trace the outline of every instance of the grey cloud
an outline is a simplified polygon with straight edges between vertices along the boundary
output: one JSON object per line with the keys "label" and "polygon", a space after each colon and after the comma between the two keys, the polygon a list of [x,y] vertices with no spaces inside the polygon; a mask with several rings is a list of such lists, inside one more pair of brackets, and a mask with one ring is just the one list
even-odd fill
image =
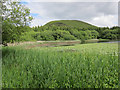
{"label": "grey cloud", "polygon": [[94,17],[102,15],[102,14],[107,15],[113,15],[117,14],[118,9],[117,11],[118,6],[117,6],[118,4],[114,2],[98,2],[100,3],[96,2],[68,2],[70,3],[66,2],[67,3],[63,2],[64,3],[58,2],[60,3],[56,2],[57,3],[53,2],[43,2],[45,3],[40,2],[36,4],[39,4],[41,6],[44,11],[44,15],[51,18],[68,19],[83,19],[88,20]]}
{"label": "grey cloud", "polygon": [[[118,3],[116,2],[30,2],[28,5],[28,6],[31,10],[32,13],[38,13],[40,17],[44,17],[40,19],[42,20],[40,21],[44,20],[42,21],[49,20],[47,21],[52,20],[58,19],[56,20],[63,19],[69,19],[76,20],[74,19],[90,22],[94,21],[93,23],[93,24],[97,24],[97,23],[101,25],[103,24],[102,22],[105,19],[107,23],[106,24],[104,23],[105,26],[109,22],[108,26],[109,24],[110,26],[112,21],[113,25],[116,25],[117,19],[116,19],[118,14]],[[96,17],[100,19],[96,21],[95,22],[94,20]],[[110,18],[114,18],[115,20],[114,20]],[[120,13],[119,11],[119,15],[120,17]],[[102,21],[101,21],[101,17],[102,19]],[[109,20],[106,20],[107,18]],[[103,16],[104,18],[103,20]],[[120,6],[119,7],[120,9]]]}
{"label": "grey cloud", "polygon": [[118,7],[118,24],[120,27],[120,2],[119,0]]}
{"label": "grey cloud", "polygon": [[118,3],[116,2],[105,2],[107,3],[103,2],[100,2],[96,4],[96,10],[97,8],[98,12],[101,12],[107,14],[112,14],[110,15],[114,14],[117,14],[118,12]]}

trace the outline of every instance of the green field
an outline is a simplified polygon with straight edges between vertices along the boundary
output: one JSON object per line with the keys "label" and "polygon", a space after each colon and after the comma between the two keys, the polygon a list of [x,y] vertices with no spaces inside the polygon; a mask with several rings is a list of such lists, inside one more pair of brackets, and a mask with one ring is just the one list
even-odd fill
{"label": "green field", "polygon": [[2,58],[2,84],[3,88],[118,88],[118,43],[94,43],[90,44],[77,44],[73,46],[68,46],[48,47],[36,47],[29,49],[27,49],[27,45],[10,47],[3,47],[2,50],[3,55]]}

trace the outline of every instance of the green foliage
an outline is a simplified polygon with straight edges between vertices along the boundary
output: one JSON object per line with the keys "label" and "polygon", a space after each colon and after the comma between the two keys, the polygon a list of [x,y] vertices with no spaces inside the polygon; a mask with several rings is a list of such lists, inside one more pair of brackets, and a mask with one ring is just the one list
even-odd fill
{"label": "green foliage", "polygon": [[70,31],[60,30],[56,30],[56,32],[55,30],[53,35],[56,41],[57,40],[62,40],[60,39],[67,40],[73,40],[77,39],[68,32]]}
{"label": "green foliage", "polygon": [[36,41],[35,37],[37,33],[33,31],[29,31],[29,32],[22,33],[21,38],[20,36],[20,41]]}
{"label": "green foliage", "polygon": [[98,39],[96,38],[100,35],[99,34],[97,31],[93,30],[91,31],[92,37],[90,38],[94,39]]}
{"label": "green foliage", "polygon": [[65,40],[76,40],[76,38],[72,35],[64,35],[63,38]]}
{"label": "green foliage", "polygon": [[107,39],[116,40],[117,39],[119,34],[118,29],[111,30],[107,29],[108,30],[104,30],[103,33],[103,38]]}
{"label": "green foliage", "polygon": [[23,49],[27,47],[26,46],[22,47],[3,47],[2,50],[3,55],[2,62],[2,87],[5,88],[118,88],[119,81],[118,78],[118,44],[112,43],[113,44],[103,43],[96,44],[87,44],[77,45],[70,47],[63,47],[65,46],[59,47],[42,47],[31,49]]}
{"label": "green foliage", "polygon": [[55,40],[73,40],[77,39],[73,36],[67,31],[62,30],[50,31],[44,30],[46,31],[41,32],[36,35],[36,39],[39,40],[44,40],[48,41]]}
{"label": "green foliage", "polygon": [[[16,29],[14,25],[12,25],[6,21],[4,21],[2,25],[2,42],[10,42],[12,39],[12,43],[14,40],[13,34],[14,35],[13,33],[16,32]],[[13,30],[14,30],[14,31],[13,32]]]}
{"label": "green foliage", "polygon": [[[45,25],[40,27],[38,26],[39,27],[34,27],[34,30],[38,32],[48,31],[52,31],[55,33],[53,34],[54,40],[65,40],[62,35],[59,34],[60,30],[63,31],[67,31],[72,35],[68,35],[71,37],[73,37],[73,35],[76,39],[80,39],[84,44],[85,40],[92,39],[109,39],[114,40],[118,39],[119,35],[118,28],[119,30],[119,27],[115,27],[111,28],[105,27],[102,28],[91,25],[81,21],[73,20],[60,20],[58,21],[54,21],[50,22]],[[68,36],[66,33],[67,37],[68,37]]]}
{"label": "green foliage", "polygon": [[54,37],[52,36],[53,32],[51,31],[44,31],[39,33],[38,33],[36,37],[37,40],[43,40],[47,41],[54,40]]}
{"label": "green foliage", "polygon": [[14,2],[10,0],[4,0],[4,1],[2,0],[2,15],[3,13],[2,18],[2,25],[3,23],[2,29],[3,43],[6,42],[6,43],[10,42],[19,41],[19,38],[21,34],[23,31],[22,31],[25,26],[28,26],[33,18],[30,16],[30,10],[26,7],[25,6],[20,4],[20,2]]}
{"label": "green foliage", "polygon": [[74,36],[78,39],[83,39],[83,36],[81,32],[76,29],[72,29],[68,32],[72,33],[70,34]]}

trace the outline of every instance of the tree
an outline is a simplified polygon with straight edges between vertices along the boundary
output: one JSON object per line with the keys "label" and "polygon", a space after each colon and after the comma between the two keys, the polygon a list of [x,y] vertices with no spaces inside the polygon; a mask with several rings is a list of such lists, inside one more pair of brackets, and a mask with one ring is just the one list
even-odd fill
{"label": "tree", "polygon": [[19,2],[13,2],[10,0],[5,0],[3,1],[4,0],[0,1],[2,2],[2,26],[3,24],[2,29],[3,44],[4,43],[12,42],[13,43],[15,41],[19,41],[19,38],[22,33],[22,31],[23,33],[25,29],[23,29],[24,27],[29,26],[31,21],[32,21],[33,17],[31,16],[30,15],[30,9],[29,9],[23,5]]}
{"label": "tree", "polygon": [[96,38],[100,35],[99,34],[97,31],[93,30],[91,30],[92,38],[93,39],[98,39]]}

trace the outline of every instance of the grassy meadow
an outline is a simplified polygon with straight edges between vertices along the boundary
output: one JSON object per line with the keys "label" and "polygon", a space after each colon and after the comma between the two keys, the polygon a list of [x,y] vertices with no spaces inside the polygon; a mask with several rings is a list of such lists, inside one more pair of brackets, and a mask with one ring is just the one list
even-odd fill
{"label": "grassy meadow", "polygon": [[3,88],[118,88],[118,43],[92,43],[90,44],[77,44],[73,46],[68,46],[48,47],[38,47],[28,48],[27,49],[28,45],[15,46],[7,47],[3,47],[2,50],[3,55],[2,58],[2,84]]}
{"label": "grassy meadow", "polygon": [[[70,88],[118,88],[118,47],[118,43],[106,43],[104,42],[117,41],[119,40],[120,31],[119,33],[118,31],[120,28],[116,23],[109,24],[109,22],[104,22],[103,19],[101,24],[101,17],[105,15],[104,19],[114,23],[114,19],[109,19],[107,15],[111,15],[114,8],[113,6],[117,6],[117,2],[115,5],[109,4],[111,5],[105,3],[105,7],[113,7],[112,10],[109,11],[110,8],[103,8],[104,4],[101,2],[99,7],[98,3],[93,4],[83,3],[66,3],[62,2],[59,4],[55,2],[51,3],[37,3],[25,2],[29,0],[1,0],[1,9],[2,14],[0,17],[2,19],[0,27],[2,31],[0,32],[1,36],[0,50],[2,50],[2,62],[0,62],[0,66],[2,66],[1,70],[2,82],[0,78],[0,82],[3,84],[0,83],[0,87],[9,89],[10,88]],[[97,21],[93,22],[96,17],[100,17]],[[72,10],[71,7],[75,7]],[[78,13],[79,10],[82,13]],[[113,12],[116,16],[116,12]]]}

